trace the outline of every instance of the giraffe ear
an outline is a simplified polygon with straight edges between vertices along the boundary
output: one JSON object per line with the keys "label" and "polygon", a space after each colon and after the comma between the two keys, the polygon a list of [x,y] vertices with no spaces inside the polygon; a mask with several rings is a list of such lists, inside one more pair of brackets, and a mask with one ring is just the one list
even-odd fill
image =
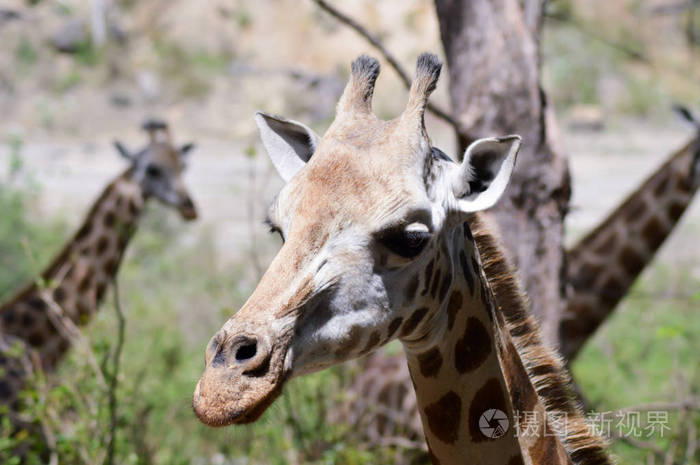
{"label": "giraffe ear", "polygon": [[480,139],[470,144],[465,153],[462,164],[455,172],[452,182],[452,190],[461,211],[466,212],[473,212],[488,209],[496,203],[505,191],[513,171],[518,151],[521,144],[521,139],[517,134],[503,137]]}
{"label": "giraffe ear", "polygon": [[137,158],[134,154],[130,153],[128,149],[120,142],[116,140],[112,143],[122,157],[132,162],[136,161],[136,157]]}
{"label": "giraffe ear", "polygon": [[304,167],[315,151],[318,144],[319,138],[311,129],[300,123],[280,117],[267,114],[257,111],[255,118],[263,144],[273,164],[282,178],[287,182],[299,171]]}
{"label": "giraffe ear", "polygon": [[186,143],[179,148],[180,155],[184,158],[185,157],[189,154],[189,152],[195,148],[195,144],[193,143]]}

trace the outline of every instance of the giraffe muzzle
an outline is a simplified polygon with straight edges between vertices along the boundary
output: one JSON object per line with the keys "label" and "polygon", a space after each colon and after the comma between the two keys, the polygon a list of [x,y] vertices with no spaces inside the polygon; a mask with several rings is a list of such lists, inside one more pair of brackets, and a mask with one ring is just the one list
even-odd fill
{"label": "giraffe muzzle", "polygon": [[198,216],[197,210],[193,202],[189,196],[185,196],[178,207],[178,210],[183,219],[187,221],[195,220]]}
{"label": "giraffe muzzle", "polygon": [[270,336],[265,329],[258,332],[246,331],[233,336],[222,330],[209,343],[206,354],[206,365],[204,373],[198,383],[193,396],[193,408],[200,421],[214,427],[253,422],[259,418],[267,408],[280,394],[286,377],[283,368],[287,350],[281,346],[273,347]]}

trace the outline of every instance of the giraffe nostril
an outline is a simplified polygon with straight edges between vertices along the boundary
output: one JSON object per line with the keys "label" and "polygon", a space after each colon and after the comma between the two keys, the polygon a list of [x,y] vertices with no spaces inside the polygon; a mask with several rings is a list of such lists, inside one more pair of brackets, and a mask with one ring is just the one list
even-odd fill
{"label": "giraffe nostril", "polygon": [[257,342],[253,341],[240,346],[237,350],[236,349],[235,358],[237,362],[242,363],[246,362],[254,358],[257,353]]}

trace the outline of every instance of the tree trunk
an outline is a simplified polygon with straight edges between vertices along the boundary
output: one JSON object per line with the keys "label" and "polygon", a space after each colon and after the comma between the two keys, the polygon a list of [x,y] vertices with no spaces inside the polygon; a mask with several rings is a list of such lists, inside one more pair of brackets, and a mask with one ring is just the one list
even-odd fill
{"label": "tree trunk", "polygon": [[459,138],[461,152],[473,138],[514,133],[521,135],[523,140],[514,175],[505,197],[493,211],[505,245],[532,303],[533,310],[540,320],[545,341],[557,345],[559,321],[565,307],[563,223],[570,199],[570,182],[567,161],[555,145],[553,118],[549,117],[545,94],[540,87],[538,41],[537,37],[542,11],[538,1],[531,1],[527,21],[518,2],[514,0],[436,0],[436,8],[449,71],[449,88],[453,112],[468,136]]}

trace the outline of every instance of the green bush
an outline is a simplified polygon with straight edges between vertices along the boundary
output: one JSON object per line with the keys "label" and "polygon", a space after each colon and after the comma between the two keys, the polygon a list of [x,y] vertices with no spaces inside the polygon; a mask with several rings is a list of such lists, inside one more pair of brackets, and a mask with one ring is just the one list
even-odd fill
{"label": "green bush", "polygon": [[[114,464],[145,464],[388,464],[397,463],[395,448],[368,446],[350,433],[354,425],[329,425],[325,414],[334,407],[347,369],[338,368],[291,381],[280,400],[255,425],[212,430],[198,422],[191,410],[191,395],[203,368],[203,353],[208,340],[246,299],[255,283],[245,262],[220,265],[211,232],[206,231],[193,241],[187,228],[175,214],[155,205],[148,208],[119,273],[121,306],[126,318],[126,338],[118,378]],[[574,365],[574,374],[592,410],[610,411],[629,406],[676,400],[680,391],[691,396],[700,390],[700,373],[697,368],[699,321],[697,313],[699,283],[686,272],[672,275],[659,265],[638,285],[609,322],[585,348]],[[110,360],[118,334],[112,292],[84,332],[84,339],[73,348],[56,373],[38,379],[26,397],[28,413],[50,433],[52,450],[61,464],[102,464],[110,434],[109,388]],[[32,195],[6,182],[0,185],[3,213],[0,219],[0,255],[11,258],[12,267],[0,267],[0,281],[5,296],[23,280],[30,279],[67,238],[65,228],[37,221],[31,217]],[[700,427],[697,411],[670,415],[668,434],[647,439],[664,452],[675,441],[679,461],[687,440],[689,421]],[[34,451],[26,457],[27,463],[42,463],[40,440],[25,432],[18,437],[0,436],[0,462],[11,464],[19,461],[11,455],[19,440],[34,440]],[[612,445],[622,464],[645,463],[649,452],[619,440]],[[424,463],[425,456],[418,454],[412,463]],[[30,259],[25,250],[31,250],[36,259]]]}

